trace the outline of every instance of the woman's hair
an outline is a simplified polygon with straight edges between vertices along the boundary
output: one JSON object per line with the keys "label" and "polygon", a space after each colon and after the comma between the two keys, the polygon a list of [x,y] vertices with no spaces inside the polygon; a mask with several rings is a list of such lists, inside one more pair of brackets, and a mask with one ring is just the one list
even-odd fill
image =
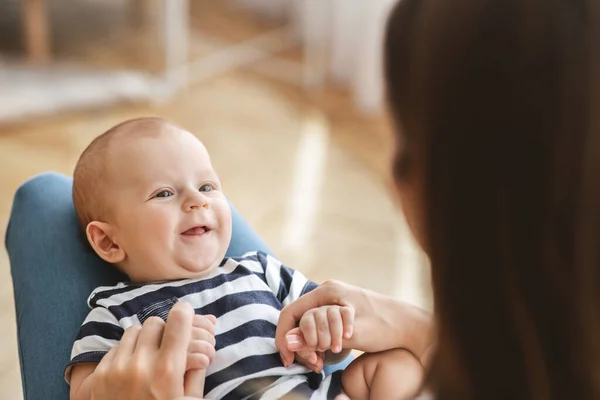
{"label": "woman's hair", "polygon": [[600,72],[597,11],[593,1],[572,0],[401,0],[390,14],[384,47],[389,106],[395,119],[398,144],[393,169],[396,182],[407,182],[421,202],[422,245],[430,256],[439,345],[429,377],[440,399],[548,399],[557,398],[580,399],[600,398],[600,134],[598,117]]}

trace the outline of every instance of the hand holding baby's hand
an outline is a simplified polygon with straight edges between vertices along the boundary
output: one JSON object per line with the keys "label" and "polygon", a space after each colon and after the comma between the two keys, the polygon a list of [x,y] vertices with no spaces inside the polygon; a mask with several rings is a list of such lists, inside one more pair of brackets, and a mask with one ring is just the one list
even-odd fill
{"label": "hand holding baby's hand", "polygon": [[323,367],[324,352],[330,350],[334,353],[338,353],[342,351],[343,340],[348,339],[352,336],[354,320],[354,311],[351,307],[343,306],[323,306],[307,311],[300,320],[298,328],[293,329],[286,334],[286,339],[289,351],[295,351],[297,361],[305,365],[315,371],[321,371]]}

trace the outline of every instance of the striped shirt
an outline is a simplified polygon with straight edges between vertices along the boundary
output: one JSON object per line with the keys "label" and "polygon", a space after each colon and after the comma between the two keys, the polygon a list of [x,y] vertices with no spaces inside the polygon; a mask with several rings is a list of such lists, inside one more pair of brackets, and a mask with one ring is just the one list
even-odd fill
{"label": "striped shirt", "polygon": [[65,370],[65,378],[69,379],[71,366],[84,362],[98,362],[120,339],[126,329],[133,324],[141,324],[151,316],[159,316],[165,320],[172,306],[178,301],[186,301],[193,306],[197,314],[211,314],[218,318],[215,326],[216,352],[214,362],[208,367],[205,383],[205,397],[209,399],[274,399],[296,394],[296,398],[324,399],[333,397],[340,392],[340,372],[326,378],[296,363],[287,368],[283,367],[275,342],[276,327],[281,309],[318,285],[309,281],[299,272],[286,267],[273,257],[261,252],[252,252],[241,257],[225,259],[218,268],[207,277],[179,280],[155,284],[118,283],[115,287],[97,287],[87,300],[91,310],[82,325],[74,343],[70,361]]}

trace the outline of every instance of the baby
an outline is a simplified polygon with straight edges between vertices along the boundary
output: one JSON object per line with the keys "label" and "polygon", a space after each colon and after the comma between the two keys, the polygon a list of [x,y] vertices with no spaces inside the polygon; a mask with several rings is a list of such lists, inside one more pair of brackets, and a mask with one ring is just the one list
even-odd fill
{"label": "baby", "polygon": [[[272,399],[286,397],[320,399],[333,398],[342,391],[352,398],[402,398],[415,392],[420,383],[418,378],[403,383],[401,371],[421,371],[420,363],[386,352],[358,357],[346,370],[326,377],[299,363],[284,367],[274,341],[280,309],[317,286],[301,274],[286,267],[273,257],[261,252],[249,253],[239,258],[224,258],[232,235],[231,211],[206,149],[194,135],[158,118],[139,118],[121,123],[95,139],[81,155],[74,173],[73,198],[77,215],[91,246],[100,257],[126,274],[130,281],[111,287],[98,287],[87,299],[91,310],[81,327],[73,346],[71,360],[65,370],[65,377],[71,386],[71,399],[88,399],[96,365],[109,350],[118,343],[128,327],[152,322],[157,317],[165,319],[172,306],[179,301],[189,302],[196,310],[193,339],[189,345],[186,384],[191,386],[188,393],[212,399]],[[342,335],[351,335],[354,311],[346,307],[321,307],[306,314],[296,330],[299,343],[309,336],[326,345],[325,362],[334,363],[346,358],[350,349],[341,349]],[[315,369],[316,359],[303,362]]]}

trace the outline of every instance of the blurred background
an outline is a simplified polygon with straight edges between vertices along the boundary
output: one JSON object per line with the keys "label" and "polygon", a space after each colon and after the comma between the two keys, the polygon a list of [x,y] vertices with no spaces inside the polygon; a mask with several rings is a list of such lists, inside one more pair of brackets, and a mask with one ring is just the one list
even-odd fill
{"label": "blurred background", "polygon": [[[80,153],[94,137],[127,118],[154,115],[166,117],[198,136],[207,146],[228,196],[281,260],[317,282],[334,277],[432,309],[426,258],[417,250],[397,205],[387,169],[393,144],[390,121],[386,115],[381,73],[381,44],[385,19],[394,0],[1,0],[0,5],[0,235],[3,243],[14,192],[24,180],[50,169],[70,176]],[[8,257],[3,246],[0,255],[0,372],[0,399],[22,399],[18,358],[13,294]]]}

